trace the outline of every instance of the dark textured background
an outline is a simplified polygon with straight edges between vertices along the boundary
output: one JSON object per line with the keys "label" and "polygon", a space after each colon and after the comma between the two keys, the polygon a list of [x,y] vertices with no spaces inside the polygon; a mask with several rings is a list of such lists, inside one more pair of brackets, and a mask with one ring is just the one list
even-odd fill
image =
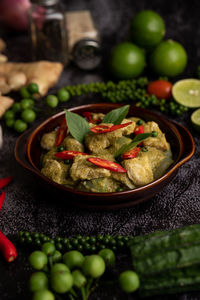
{"label": "dark textured background", "polygon": [[[14,182],[6,188],[6,200],[0,213],[0,229],[15,242],[18,230],[37,231],[53,236],[67,236],[75,234],[93,235],[98,233],[107,234],[139,234],[161,229],[167,229],[174,228],[189,224],[199,223],[200,219],[200,146],[199,135],[192,130],[189,119],[191,113],[186,113],[183,117],[175,119],[188,128],[194,136],[196,147],[196,153],[190,161],[180,168],[177,176],[169,185],[150,201],[139,206],[119,211],[107,212],[91,212],[61,205],[58,199],[49,200],[49,196],[44,194],[31,174],[22,169],[16,162],[14,158],[14,145],[18,136],[4,128],[4,146],[0,153],[0,177],[14,175]],[[91,11],[102,37],[104,52],[104,58],[115,43],[129,38],[129,24],[132,17],[138,10],[150,8],[161,14],[165,19],[167,31],[166,38],[171,38],[182,43],[188,52],[189,60],[187,68],[180,78],[193,76],[197,65],[200,64],[200,29],[199,12],[200,8],[199,1],[158,1],[106,0],[82,0],[63,1],[64,7],[69,10],[78,9],[87,9]],[[0,300],[21,299],[21,300],[30,298],[26,288],[28,276],[30,272],[27,262],[27,252],[19,246],[18,251],[18,258],[15,263],[7,264],[0,258]],[[7,55],[11,61],[30,61],[29,40],[26,34],[3,33],[8,45]],[[101,68],[95,72],[85,73],[70,65],[64,72],[56,88],[65,84],[83,83],[101,80],[107,78],[106,71]],[[92,299],[135,299],[135,297],[122,294],[117,288],[105,288],[96,292]],[[88,103],[96,102],[102,100],[84,97],[67,102],[67,107]],[[195,293],[170,296],[170,299],[200,299],[200,294]],[[52,111],[47,110],[40,117],[37,122],[45,119]],[[123,269],[123,260],[126,268],[127,259],[121,256],[120,263]]]}

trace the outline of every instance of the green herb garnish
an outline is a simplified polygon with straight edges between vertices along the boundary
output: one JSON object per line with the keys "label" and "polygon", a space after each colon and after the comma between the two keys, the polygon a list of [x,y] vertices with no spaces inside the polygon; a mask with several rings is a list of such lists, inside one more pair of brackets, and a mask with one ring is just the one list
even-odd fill
{"label": "green herb garnish", "polygon": [[121,124],[121,123],[126,116],[127,116],[130,106],[131,105],[127,105],[123,106],[119,108],[112,110],[104,116],[103,121],[102,119],[102,123],[111,123],[115,125]]}
{"label": "green herb garnish", "polygon": [[119,148],[115,154],[115,157],[117,157],[124,153],[128,152],[129,151],[133,148],[135,147],[141,142],[145,139],[153,135],[151,134],[153,133],[141,133],[143,134],[138,134],[129,144],[123,145],[120,149]]}
{"label": "green herb garnish", "polygon": [[85,136],[89,131],[90,127],[89,124],[84,118],[77,114],[70,112],[66,110],[66,118],[67,124],[69,131],[74,138],[81,143],[83,142]]}

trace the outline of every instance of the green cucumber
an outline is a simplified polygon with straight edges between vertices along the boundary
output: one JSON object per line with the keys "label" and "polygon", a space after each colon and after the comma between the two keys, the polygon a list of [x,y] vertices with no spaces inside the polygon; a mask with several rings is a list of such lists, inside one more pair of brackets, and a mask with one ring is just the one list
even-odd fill
{"label": "green cucumber", "polygon": [[195,266],[183,268],[184,269],[175,270],[163,273],[158,276],[154,276],[149,278],[146,278],[141,280],[140,291],[140,295],[143,296],[150,296],[158,294],[165,294],[182,292],[186,291],[199,290],[200,288],[200,265],[195,265]]}
{"label": "green cucumber", "polygon": [[179,249],[181,247],[186,247],[190,245],[200,244],[200,224],[196,224],[185,227],[168,231],[164,231],[162,232],[158,231],[151,234],[142,236],[136,237],[129,242],[129,245],[131,249],[131,253],[133,258],[139,258],[153,255],[162,251],[173,250]]}
{"label": "green cucumber", "polygon": [[200,245],[194,245],[184,248],[180,248],[175,250],[171,250],[165,251],[161,250],[160,253],[156,253],[153,255],[141,258],[133,259],[133,264],[135,271],[139,274],[144,276],[148,276],[154,274],[165,272],[165,271],[170,270],[181,268],[188,266],[191,266],[196,264],[200,264]]}

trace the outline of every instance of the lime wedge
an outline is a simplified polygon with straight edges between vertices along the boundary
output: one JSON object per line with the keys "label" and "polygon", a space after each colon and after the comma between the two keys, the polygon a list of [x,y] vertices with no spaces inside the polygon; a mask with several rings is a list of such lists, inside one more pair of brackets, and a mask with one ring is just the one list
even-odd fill
{"label": "lime wedge", "polygon": [[196,130],[200,132],[200,109],[198,109],[194,111],[191,116],[191,121],[193,126]]}
{"label": "lime wedge", "polygon": [[200,80],[194,79],[185,79],[183,80],[177,81],[173,86],[172,90],[172,94],[174,98],[178,103],[183,105],[187,107],[193,108],[200,107]]}

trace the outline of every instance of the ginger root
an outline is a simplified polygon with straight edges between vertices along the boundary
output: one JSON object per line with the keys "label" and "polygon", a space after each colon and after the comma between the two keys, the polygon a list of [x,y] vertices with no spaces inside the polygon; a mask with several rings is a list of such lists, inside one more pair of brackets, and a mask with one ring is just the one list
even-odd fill
{"label": "ginger root", "polygon": [[4,115],[5,111],[11,107],[13,105],[14,101],[12,98],[0,95],[0,118]]}
{"label": "ginger root", "polygon": [[63,69],[63,65],[60,63],[56,62],[42,61],[37,61],[39,62],[25,63],[13,63],[9,62],[1,64],[0,65],[0,73],[4,74],[7,77],[9,73],[21,72],[24,73],[27,78],[27,84],[33,82],[38,84],[40,94],[43,96],[47,93],[48,89],[54,86],[57,82]]}
{"label": "ginger root", "polygon": [[0,52],[3,52],[6,48],[6,44],[3,39],[0,38]]}
{"label": "ginger root", "polygon": [[11,90],[16,90],[14,91],[18,90],[26,84],[27,80],[27,79],[26,75],[22,72],[13,72],[10,74],[8,74],[7,79],[7,84],[10,86]]}
{"label": "ginger root", "polygon": [[4,63],[7,62],[8,59],[7,56],[4,55],[0,53],[0,63]]}

